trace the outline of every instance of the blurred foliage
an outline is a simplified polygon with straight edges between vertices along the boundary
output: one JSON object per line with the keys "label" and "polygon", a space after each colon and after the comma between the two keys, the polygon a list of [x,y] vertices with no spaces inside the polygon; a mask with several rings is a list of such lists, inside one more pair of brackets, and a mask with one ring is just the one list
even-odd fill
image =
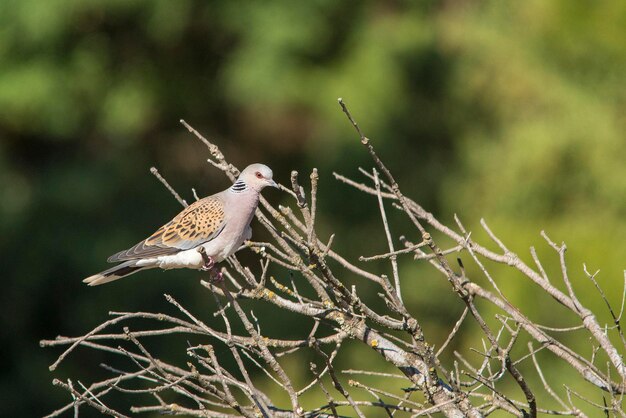
{"label": "blurred foliage", "polygon": [[[357,167],[371,165],[334,100],[341,96],[399,179],[405,193],[449,222],[455,212],[479,238],[478,220],[483,216],[510,247],[526,258],[532,244],[555,272],[555,259],[537,233],[544,228],[554,240],[569,242],[572,277],[577,287],[586,292],[586,301],[604,316],[603,306],[582,274],[582,261],[602,270],[599,280],[610,295],[620,295],[626,231],[626,88],[626,2],[577,0],[506,2],[451,1],[333,2],[244,1],[6,0],[0,4],[0,240],[5,286],[0,298],[3,309],[1,328],[3,416],[35,416],[52,410],[68,397],[50,386],[49,366],[55,353],[38,349],[39,338],[82,333],[102,321],[109,310],[168,310],[161,295],[168,291],[199,311],[214,303],[195,291],[197,274],[190,272],[147,273],[105,288],[87,289],[79,279],[104,268],[107,255],[133,244],[177,212],[177,204],[147,172],[154,164],[188,200],[192,186],[203,196],[225,187],[225,181],[204,162],[208,153],[177,124],[180,117],[217,142],[236,165],[262,160],[273,167],[279,181],[286,182],[291,169],[305,173],[315,165],[321,171],[320,231],[337,233],[336,249],[353,258],[386,250],[374,200],[335,183],[332,171],[357,176]],[[441,341],[461,309],[441,278],[407,260],[402,266],[407,283],[406,298],[435,341]],[[533,288],[496,265],[494,273],[513,302],[534,307],[538,317],[559,326],[551,300],[536,299]],[[66,362],[60,373],[89,379],[89,370],[101,360],[91,355]],[[394,231],[399,235],[408,232],[406,220],[391,214]],[[455,343],[461,346],[481,344],[465,332]]]}

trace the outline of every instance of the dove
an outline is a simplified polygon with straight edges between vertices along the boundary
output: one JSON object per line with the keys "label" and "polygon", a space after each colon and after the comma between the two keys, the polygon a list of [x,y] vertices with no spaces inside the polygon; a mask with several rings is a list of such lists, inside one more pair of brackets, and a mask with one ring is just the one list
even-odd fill
{"label": "dove", "polygon": [[264,164],[255,163],[245,168],[230,188],[199,200],[190,205],[146,239],[126,250],[117,253],[108,258],[108,263],[119,262],[116,266],[84,279],[83,282],[91,286],[107,283],[130,275],[142,270],[154,268],[168,269],[187,268],[213,271],[215,280],[221,280],[221,273],[216,271],[215,265],[235,253],[245,241],[250,239],[252,233],[250,225],[259,201],[260,193],[266,186],[279,187],[273,179],[272,170]]}

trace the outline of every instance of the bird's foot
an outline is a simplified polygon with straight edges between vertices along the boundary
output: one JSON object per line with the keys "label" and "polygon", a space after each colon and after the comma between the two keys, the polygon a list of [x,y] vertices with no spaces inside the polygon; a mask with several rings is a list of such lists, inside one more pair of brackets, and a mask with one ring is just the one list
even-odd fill
{"label": "bird's foot", "polygon": [[222,271],[216,267],[215,267],[211,269],[211,273],[210,274],[211,278],[214,283],[222,283],[224,279]]}
{"label": "bird's foot", "polygon": [[200,270],[205,271],[209,271],[211,279],[215,283],[219,283],[223,282],[223,274],[219,268],[217,267],[215,262],[212,257],[208,256],[205,251],[204,247],[200,246],[197,250],[201,255],[203,260],[203,264],[200,268]]}
{"label": "bird's foot", "polygon": [[205,271],[212,271],[215,267],[215,262],[211,257],[207,255],[205,250],[204,247],[200,246],[197,250],[201,255],[203,262],[203,264],[200,268],[200,270]]}
{"label": "bird's foot", "polygon": [[215,266],[215,262],[211,259],[208,260],[210,261],[205,261],[203,265],[200,268],[201,271],[213,271],[213,270]]}

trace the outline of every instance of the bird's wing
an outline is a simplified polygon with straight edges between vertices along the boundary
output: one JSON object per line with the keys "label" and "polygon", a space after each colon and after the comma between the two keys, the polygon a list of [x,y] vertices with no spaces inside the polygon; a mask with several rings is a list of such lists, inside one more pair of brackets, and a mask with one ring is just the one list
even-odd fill
{"label": "bird's wing", "polygon": [[194,248],[217,237],[225,227],[225,220],[224,200],[218,194],[200,200],[190,205],[169,222],[160,228],[148,238],[140,242],[128,250],[122,251],[109,257],[108,262],[115,262],[168,255]]}

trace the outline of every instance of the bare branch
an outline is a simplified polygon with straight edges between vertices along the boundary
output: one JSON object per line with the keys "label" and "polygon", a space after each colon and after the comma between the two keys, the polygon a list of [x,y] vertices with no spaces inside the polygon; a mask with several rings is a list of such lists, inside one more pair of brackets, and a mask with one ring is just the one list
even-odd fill
{"label": "bare branch", "polygon": [[[373,170],[358,169],[367,181],[363,183],[335,173],[336,180],[375,197],[384,231],[373,239],[389,248],[385,254],[362,257],[358,261],[390,260],[393,281],[377,269],[376,262],[361,266],[331,247],[336,235],[320,240],[317,229],[319,173],[313,168],[308,192],[300,185],[297,171],[291,172],[290,187],[280,186],[289,202],[276,208],[262,197],[255,216],[270,235],[266,242],[246,242],[242,250],[251,249],[256,261],[249,267],[233,256],[221,267],[225,282],[200,281],[200,290],[212,296],[214,309],[195,312],[170,296],[164,297],[177,310],[175,315],[146,312],[111,312],[111,318],[81,336],[41,340],[41,347],[62,346],[62,352],[49,369],[54,370],[79,347],[122,359],[131,366],[100,366],[109,376],[99,381],[74,387],[72,380],[52,382],[67,391],[72,400],[48,416],[55,417],[87,406],[110,416],[126,416],[106,406],[110,397],[121,396],[141,400],[130,411],[205,417],[341,417],[343,411],[363,417],[373,413],[390,417],[434,416],[481,418],[495,412],[515,416],[535,417],[539,414],[586,416],[574,402],[605,415],[626,417],[622,406],[626,377],[622,356],[626,343],[621,326],[626,296],[626,271],[619,313],[586,265],[583,270],[598,292],[593,296],[604,301],[614,323],[600,326],[594,312],[584,305],[591,295],[577,295],[568,273],[565,244],[557,245],[544,233],[540,233],[558,256],[557,266],[566,291],[561,291],[548,273],[556,270],[529,248],[535,266],[526,265],[482,219],[480,225],[498,250],[494,252],[472,238],[472,232],[455,216],[454,230],[402,193],[400,186],[340,98],[339,104],[375,165]],[[445,338],[438,351],[403,298],[433,276],[444,277],[462,315],[444,331]],[[516,306],[504,293],[503,281],[515,280],[521,275],[565,313],[563,322],[553,323],[550,318],[537,318],[532,306]],[[183,348],[190,361],[180,364],[144,340],[162,341],[192,335],[196,345]],[[209,162],[233,181],[238,172],[217,147],[184,121],[180,122],[209,149]],[[267,334],[269,321],[283,320],[287,315],[299,318],[304,334],[297,338]],[[396,250],[385,199],[412,222],[398,241],[405,247]],[[549,375],[549,361],[560,359],[571,372],[567,378],[596,387],[583,394],[573,391],[574,384]],[[347,368],[341,374],[361,376],[345,383],[334,362],[348,350]],[[184,207],[186,203],[154,167],[151,171]],[[537,399],[554,399],[560,410],[539,408]],[[363,363],[365,349],[375,353],[378,362]],[[304,395],[327,403],[303,407]],[[378,293],[377,305],[370,302],[366,286]],[[422,395],[419,402],[408,399],[415,391]],[[338,401],[329,386],[329,381],[342,397]],[[279,407],[277,399],[289,399],[287,406]],[[526,378],[537,373],[542,384]],[[455,254],[459,264],[450,264],[450,254]],[[576,342],[582,340],[589,341],[583,350]],[[403,270],[413,262],[420,269]],[[529,343],[521,351],[520,340]],[[219,346],[226,356],[215,354]],[[486,281],[491,291],[478,284]],[[474,338],[460,338],[475,332]],[[405,237],[417,237],[416,243]]]}

